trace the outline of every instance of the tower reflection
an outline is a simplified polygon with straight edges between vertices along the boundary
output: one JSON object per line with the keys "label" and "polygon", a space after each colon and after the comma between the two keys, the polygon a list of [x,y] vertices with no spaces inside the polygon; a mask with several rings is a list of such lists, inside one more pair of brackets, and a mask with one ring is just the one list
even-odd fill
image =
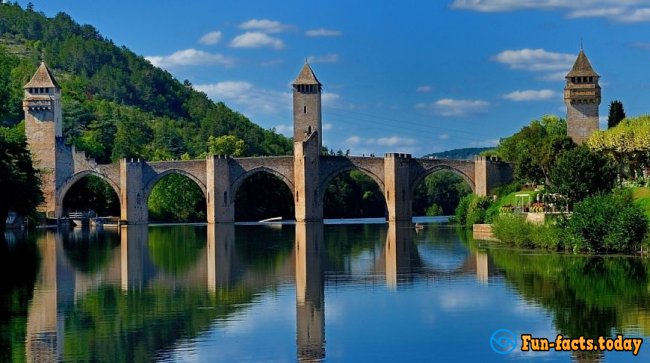
{"label": "tower reflection", "polygon": [[314,361],[323,359],[325,355],[324,286],[322,263],[323,255],[323,224],[319,222],[296,223],[295,244],[296,315],[297,325],[297,357],[299,361]]}
{"label": "tower reflection", "polygon": [[413,224],[408,221],[406,222],[389,222],[385,246],[385,273],[387,286],[391,289],[395,289],[399,282],[405,281],[411,278],[412,266],[413,262],[418,260],[413,258],[412,254],[418,252],[414,245],[413,234]]}

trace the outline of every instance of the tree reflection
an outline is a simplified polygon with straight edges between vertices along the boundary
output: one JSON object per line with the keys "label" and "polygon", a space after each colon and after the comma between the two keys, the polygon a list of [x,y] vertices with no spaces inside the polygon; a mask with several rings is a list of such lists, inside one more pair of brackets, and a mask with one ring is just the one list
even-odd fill
{"label": "tree reflection", "polygon": [[3,234],[0,234],[0,361],[7,362],[11,361],[15,362],[26,361],[25,352],[25,345],[27,329],[27,319],[29,302],[32,298],[40,259],[38,248],[32,239],[23,240],[17,237],[13,244],[5,241]]}
{"label": "tree reflection", "polygon": [[506,280],[515,287],[526,299],[542,305],[553,314],[553,321],[558,333],[572,337],[583,336],[587,337],[610,336],[614,330],[619,333],[634,333],[635,327],[641,326],[644,335],[650,335],[650,327],[633,316],[648,315],[648,304],[649,262],[640,258],[628,257],[557,255],[559,254],[536,254],[514,253],[508,250],[494,249],[489,252],[496,266],[503,270]]}

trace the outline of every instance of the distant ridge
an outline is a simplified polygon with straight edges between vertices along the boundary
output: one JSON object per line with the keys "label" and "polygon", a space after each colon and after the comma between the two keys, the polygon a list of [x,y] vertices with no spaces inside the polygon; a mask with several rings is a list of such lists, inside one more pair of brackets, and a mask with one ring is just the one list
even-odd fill
{"label": "distant ridge", "polygon": [[484,147],[482,148],[462,148],[449,150],[441,152],[433,153],[428,154],[423,156],[423,158],[429,158],[431,157],[441,159],[472,159],[484,151],[494,149],[490,147]]}

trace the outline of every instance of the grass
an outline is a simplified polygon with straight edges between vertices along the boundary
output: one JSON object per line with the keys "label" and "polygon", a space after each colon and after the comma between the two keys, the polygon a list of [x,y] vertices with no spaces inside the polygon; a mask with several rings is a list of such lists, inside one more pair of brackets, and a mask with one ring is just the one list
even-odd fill
{"label": "grass", "polygon": [[633,187],[632,190],[634,202],[641,207],[644,211],[647,217],[650,219],[650,188],[646,187]]}
{"label": "grass", "polygon": [[[517,198],[514,196],[517,195],[525,194],[530,195],[530,199],[529,202],[533,204],[536,200],[536,194],[540,193],[533,190],[526,190],[524,191],[519,191],[511,193],[502,198],[500,198],[498,202],[499,206],[500,207],[506,205],[511,205],[516,206],[517,204]],[[521,201],[521,198],[519,198],[519,201]]]}

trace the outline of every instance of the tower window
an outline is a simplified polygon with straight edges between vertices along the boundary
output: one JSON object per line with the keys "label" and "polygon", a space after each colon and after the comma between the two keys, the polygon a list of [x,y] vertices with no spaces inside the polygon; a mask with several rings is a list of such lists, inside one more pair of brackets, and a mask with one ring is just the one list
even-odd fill
{"label": "tower window", "polygon": [[589,82],[593,82],[593,76],[590,76],[589,78]]}
{"label": "tower window", "polygon": [[303,107],[303,111],[306,115],[306,106]]}
{"label": "tower window", "polygon": [[576,77],[572,77],[571,80],[572,83],[576,83]]}

